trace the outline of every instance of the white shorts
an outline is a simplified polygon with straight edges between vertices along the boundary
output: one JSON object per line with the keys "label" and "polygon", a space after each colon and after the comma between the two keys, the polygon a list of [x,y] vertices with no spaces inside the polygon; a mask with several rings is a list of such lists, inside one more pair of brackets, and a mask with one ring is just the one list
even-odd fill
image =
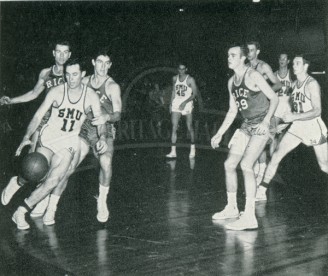
{"label": "white shorts", "polygon": [[308,146],[313,146],[322,144],[326,142],[327,142],[327,128],[321,117],[320,117],[305,121],[294,121],[290,127],[287,132],[299,138],[302,142],[304,144]]}
{"label": "white shorts", "polygon": [[274,116],[279,118],[281,119],[285,113],[290,113],[292,109],[291,110],[291,106],[289,102],[289,98],[283,97],[279,97],[279,102],[276,110],[274,114]]}
{"label": "white shorts", "polygon": [[188,102],[183,110],[180,110],[179,107],[184,100],[185,102],[185,99],[183,99],[175,98],[172,103],[172,112],[178,112],[182,114],[183,115],[191,114],[193,109],[193,101],[190,101]]}
{"label": "white shorts", "polygon": [[235,129],[237,130],[234,133],[234,134],[230,140],[229,145],[228,143],[228,148],[231,149],[231,146],[234,145],[236,146],[234,148],[235,150],[236,151],[231,153],[239,154],[243,154],[248,144],[251,137],[244,132],[239,129]]}
{"label": "white shorts", "polygon": [[41,130],[40,133],[40,137],[39,141],[41,146],[49,149],[55,153],[56,154],[63,150],[64,149],[70,152],[71,155],[74,155],[77,150],[78,150],[80,145],[80,141],[78,135],[79,134],[73,133],[59,132],[55,132],[51,130],[48,124],[45,124]]}

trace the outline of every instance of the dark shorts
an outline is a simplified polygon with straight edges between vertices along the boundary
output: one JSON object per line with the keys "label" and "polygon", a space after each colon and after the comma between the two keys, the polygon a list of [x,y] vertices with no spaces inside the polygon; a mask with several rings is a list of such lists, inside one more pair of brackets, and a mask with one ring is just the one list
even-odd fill
{"label": "dark shorts", "polygon": [[[97,128],[91,124],[91,120],[87,119],[86,119],[81,128],[80,134],[79,135],[90,147],[94,147],[98,141],[99,139]],[[108,122],[104,125],[106,125],[106,139],[115,139],[115,136],[116,130],[113,124]]]}
{"label": "dark shorts", "polygon": [[[250,136],[256,135],[255,132],[255,131],[257,128],[258,124],[260,124],[263,120],[266,114],[250,119],[244,119],[244,121],[241,126],[240,129],[242,131],[247,135]],[[275,135],[276,131],[276,121],[274,117],[272,117],[270,121],[269,132],[270,132],[270,136],[271,140]]]}

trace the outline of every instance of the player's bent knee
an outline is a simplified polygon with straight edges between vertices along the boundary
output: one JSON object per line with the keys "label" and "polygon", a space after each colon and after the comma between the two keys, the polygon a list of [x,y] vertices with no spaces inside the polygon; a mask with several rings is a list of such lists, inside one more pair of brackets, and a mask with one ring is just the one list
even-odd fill
{"label": "player's bent knee", "polygon": [[246,172],[253,171],[254,164],[253,164],[247,160],[243,159],[244,160],[241,160],[240,164],[242,171]]}
{"label": "player's bent knee", "polygon": [[236,169],[238,165],[238,163],[233,162],[228,159],[228,161],[227,159],[224,163],[224,167],[226,171],[231,171],[236,170]]}

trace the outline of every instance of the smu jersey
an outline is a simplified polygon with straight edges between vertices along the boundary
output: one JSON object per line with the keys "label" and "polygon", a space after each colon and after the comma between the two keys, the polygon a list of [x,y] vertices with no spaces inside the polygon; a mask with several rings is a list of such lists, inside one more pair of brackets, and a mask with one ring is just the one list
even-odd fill
{"label": "smu jersey", "polygon": [[310,76],[308,76],[303,82],[299,88],[296,81],[291,96],[292,106],[293,112],[297,113],[301,113],[306,112],[313,109],[312,103],[310,98],[308,98],[305,92],[305,87],[309,80],[315,80]]}
{"label": "smu jersey", "polygon": [[87,88],[85,84],[84,86],[81,95],[78,101],[74,102],[70,100],[67,87],[67,83],[63,84],[64,91],[64,95],[62,103],[57,107],[52,106],[52,112],[47,124],[49,126],[45,130],[54,132],[61,135],[61,136],[65,135],[69,136],[78,135],[80,131],[82,124],[85,119],[85,111],[84,106]]}
{"label": "smu jersey", "polygon": [[291,95],[292,87],[292,81],[290,75],[290,70],[288,70],[286,75],[285,77],[281,77],[279,74],[279,71],[276,71],[275,74],[280,82],[282,83],[282,87],[280,90],[276,91],[277,96],[280,97],[288,97]]}
{"label": "smu jersey", "polygon": [[187,81],[187,80],[189,76],[188,74],[185,79],[182,81],[179,80],[179,76],[178,74],[177,79],[174,87],[175,89],[175,98],[178,99],[182,99],[184,100],[189,98],[192,94],[192,88],[188,86]]}
{"label": "smu jersey", "polygon": [[44,81],[46,95],[51,88],[59,85],[64,83],[65,81],[64,75],[63,74],[59,75],[55,74],[54,69],[55,66],[52,66],[49,71],[43,79]]}
{"label": "smu jersey", "polygon": [[265,113],[269,108],[269,101],[265,95],[262,91],[254,91],[248,88],[245,83],[245,76],[249,68],[247,68],[241,81],[240,85],[236,85],[233,78],[232,91],[231,91],[239,111],[244,119],[251,119]]}
{"label": "smu jersey", "polygon": [[[112,100],[107,96],[106,91],[106,84],[108,80],[112,80],[112,78],[108,77],[103,83],[100,87],[96,88],[93,86],[91,80],[92,76],[90,76],[88,81],[87,86],[92,89],[97,93],[101,105],[101,109],[104,114],[109,114],[113,113],[113,107]],[[88,113],[88,119],[91,115],[91,118],[93,118],[92,114]]]}

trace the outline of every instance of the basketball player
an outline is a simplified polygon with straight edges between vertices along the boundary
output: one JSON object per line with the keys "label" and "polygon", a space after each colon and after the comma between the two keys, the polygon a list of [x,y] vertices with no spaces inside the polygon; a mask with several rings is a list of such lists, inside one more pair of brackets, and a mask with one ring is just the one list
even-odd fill
{"label": "basketball player", "polygon": [[303,55],[296,55],[293,61],[293,69],[297,79],[293,85],[293,89],[291,94],[292,108],[292,112],[285,113],[282,118],[285,123],[292,123],[290,127],[282,139],[277,149],[274,153],[267,167],[263,181],[258,188],[256,197],[258,201],[267,200],[266,191],[270,182],[274,176],[281,160],[292,150],[302,143],[308,146],[312,146],[316,155],[317,160],[322,171],[328,174],[328,157],[327,134],[327,130],[326,126],[321,118],[321,93],[319,83],[312,77],[308,73],[308,69],[310,62],[308,58]]}
{"label": "basketball player", "polygon": [[[33,89],[22,95],[17,97],[11,98],[4,96],[0,99],[3,104],[13,104],[29,102],[39,97],[44,90],[46,96],[51,88],[59,85],[65,83],[64,73],[63,71],[65,62],[70,58],[71,54],[70,46],[69,42],[65,41],[59,41],[55,43],[52,53],[55,59],[55,65],[41,70],[38,80],[36,84]],[[40,130],[50,117],[50,109],[42,120],[37,130],[33,135],[32,139],[31,152],[35,151],[36,145]]]}
{"label": "basketball player", "polygon": [[172,92],[170,108],[172,127],[172,131],[171,140],[172,144],[170,153],[165,156],[168,158],[176,158],[176,148],[177,134],[178,124],[181,116],[186,116],[186,121],[187,127],[190,134],[191,141],[191,145],[189,157],[194,159],[195,155],[195,137],[192,122],[193,101],[197,95],[198,89],[194,78],[187,74],[188,69],[185,64],[181,63],[178,66],[178,75],[173,77],[173,88]]}
{"label": "basketball player", "polygon": [[[20,96],[12,98],[5,96],[0,99],[1,104],[13,104],[29,102],[37,98],[44,92],[45,96],[47,95],[50,89],[64,83],[65,82],[64,73],[64,65],[71,55],[70,44],[66,41],[57,41],[54,46],[53,55],[55,59],[55,65],[48,68],[42,69],[39,75],[39,78],[34,88],[28,92]],[[14,194],[18,189],[26,183],[24,179],[15,176],[10,179],[11,185],[10,184],[11,189],[7,189],[2,192],[1,200],[3,205],[7,205]],[[31,139],[32,143],[30,148],[30,152],[34,152],[36,148],[37,143],[40,131],[43,126],[48,120],[51,114],[51,110],[50,108],[41,121],[40,124]],[[31,212],[31,216],[39,216],[40,210],[37,208]],[[48,203],[48,197],[46,197],[43,202],[44,209]],[[42,205],[38,205],[39,207]]]}
{"label": "basketball player", "polygon": [[276,135],[270,145],[270,155],[272,155],[281,139],[284,133],[282,131],[290,124],[285,124],[282,120],[282,116],[287,112],[291,112],[290,97],[293,82],[291,77],[291,73],[288,67],[290,61],[287,52],[282,52],[279,56],[279,69],[274,73],[282,84],[282,88],[275,92],[278,96],[279,101],[278,106],[274,115],[276,121],[277,131]]}
{"label": "basketball player", "polygon": [[[234,222],[230,223],[225,226],[229,229],[236,230],[257,229],[258,225],[255,215],[255,205],[256,183],[254,171],[254,164],[259,157],[268,141],[272,137],[273,117],[279,99],[264,78],[260,73],[245,64],[248,51],[248,47],[241,45],[234,45],[228,49],[228,67],[234,71],[234,76],[229,79],[228,86],[230,99],[229,102],[229,110],[221,126],[216,134],[211,140],[211,147],[217,148],[224,134],[233,122],[239,111],[244,120],[240,128],[235,133],[229,144],[229,154],[225,164],[227,196],[228,201],[223,211],[216,213],[212,216],[212,220],[220,220],[234,218],[239,218]],[[236,199],[237,195],[237,174],[236,169],[239,163],[243,172],[246,194],[246,199],[245,212],[239,217],[239,212]]]}
{"label": "basketball player", "polygon": [[[82,79],[85,75],[82,64],[79,60],[73,60],[66,63],[66,77],[67,83],[59,85],[50,90],[45,99],[37,111],[29,125],[26,133],[15,154],[20,155],[22,149],[27,145],[31,144],[30,138],[36,130],[47,111],[52,107],[50,118],[40,131],[40,147],[36,150],[41,153],[47,158],[50,168],[47,177],[43,183],[34,190],[34,191],[14,213],[12,219],[17,224],[17,228],[22,230],[30,227],[25,218],[25,214],[32,209],[35,205],[49,194],[58,184],[62,180],[69,168],[75,155],[78,155],[80,145],[78,136],[82,125],[86,118],[86,115],[91,109],[95,117],[102,115],[98,96],[94,91],[82,83]],[[97,146],[99,154],[105,153],[107,148],[103,124],[98,129],[100,136]]]}
{"label": "basketball player", "polygon": [[[57,209],[57,205],[61,195],[66,188],[69,176],[73,173],[77,166],[81,163],[88,153],[91,146],[94,155],[99,161],[100,165],[99,184],[99,196],[97,202],[97,207],[98,211],[97,218],[99,222],[106,222],[109,217],[109,211],[107,205],[107,197],[109,190],[110,182],[112,174],[112,161],[114,149],[115,129],[114,122],[120,121],[122,104],[121,101],[121,93],[119,85],[107,74],[112,64],[110,54],[104,50],[100,50],[92,60],[94,68],[94,74],[83,79],[83,83],[88,87],[92,88],[98,95],[102,113],[103,114],[93,119],[91,112],[87,114],[87,118],[83,124],[79,135],[81,139],[81,143],[79,159],[71,167],[62,181],[51,194],[47,210],[43,218],[44,224],[51,225],[55,223],[55,213]],[[106,128],[106,142],[108,146],[107,150],[103,153],[99,154],[96,147],[98,139],[97,129],[96,125],[105,124]]]}
{"label": "basketball player", "polygon": [[[249,61],[249,66],[261,73],[264,78],[273,85],[271,87],[273,91],[277,91],[281,89],[282,88],[282,84],[281,83],[277,77],[273,72],[269,64],[259,59],[258,56],[260,53],[260,43],[256,41],[248,41],[247,45],[249,52],[247,57]],[[257,179],[256,177],[257,185],[259,185],[262,180],[266,166],[266,159],[267,161],[266,151],[264,150],[259,159],[258,162]]]}

